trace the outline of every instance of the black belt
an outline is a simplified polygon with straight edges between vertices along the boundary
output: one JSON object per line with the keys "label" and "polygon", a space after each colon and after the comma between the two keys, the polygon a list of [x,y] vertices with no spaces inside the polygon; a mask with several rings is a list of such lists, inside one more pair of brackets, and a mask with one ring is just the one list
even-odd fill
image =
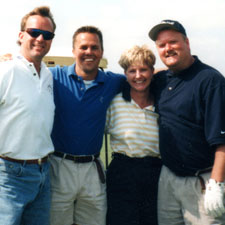
{"label": "black belt", "polygon": [[201,175],[202,174],[207,173],[212,171],[212,167],[210,167],[202,170],[198,170],[195,174],[195,175],[199,180],[201,185],[202,193],[204,192],[206,188],[204,179],[203,178]]}
{"label": "black belt", "polygon": [[129,161],[133,162],[134,161],[142,163],[145,162],[155,165],[161,165],[162,163],[161,164],[161,159],[158,157],[151,156],[139,157],[130,157],[124,154],[120,153],[112,153],[112,158]]}
{"label": "black belt", "polygon": [[98,158],[100,154],[93,155],[81,156],[72,155],[56,151],[53,154],[58,157],[66,159],[71,160],[76,163],[86,163],[94,161],[96,164],[97,169],[99,177],[102,183],[105,183],[105,177],[102,166],[101,165],[98,159]]}
{"label": "black belt", "polygon": [[13,158],[1,156],[0,157],[1,158],[5,160],[18,163],[23,164],[35,164],[42,165],[40,164],[44,163],[48,161],[48,156],[38,159],[26,160],[15,159]]}
{"label": "black belt", "polygon": [[204,179],[203,178],[201,175],[205,173],[211,172],[212,171],[212,167],[208,167],[208,168],[197,170],[199,171],[194,172],[182,173],[184,172],[180,173],[180,172],[178,173],[174,171],[171,168],[171,172],[172,171],[177,175],[175,176],[184,177],[196,177],[198,178],[200,182],[202,194],[204,192],[206,188]]}

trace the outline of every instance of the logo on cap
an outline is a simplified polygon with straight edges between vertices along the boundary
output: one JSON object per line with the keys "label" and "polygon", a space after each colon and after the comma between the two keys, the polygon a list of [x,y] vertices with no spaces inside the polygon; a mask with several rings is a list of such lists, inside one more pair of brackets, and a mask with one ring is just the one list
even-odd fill
{"label": "logo on cap", "polygon": [[186,33],[186,32],[183,26],[178,21],[170,20],[165,20],[161,21],[161,23],[155,26],[151,29],[149,33],[149,37],[154,41],[156,40],[159,32],[163,30],[174,30],[181,33],[185,36],[187,36]]}

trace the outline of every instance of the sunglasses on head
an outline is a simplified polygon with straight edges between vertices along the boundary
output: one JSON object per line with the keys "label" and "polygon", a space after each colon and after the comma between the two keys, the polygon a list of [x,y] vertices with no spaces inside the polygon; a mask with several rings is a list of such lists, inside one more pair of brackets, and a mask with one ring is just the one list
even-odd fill
{"label": "sunglasses on head", "polygon": [[55,34],[51,32],[38,29],[30,28],[28,28],[25,30],[31,37],[36,38],[41,35],[43,35],[44,40],[51,40],[53,39]]}

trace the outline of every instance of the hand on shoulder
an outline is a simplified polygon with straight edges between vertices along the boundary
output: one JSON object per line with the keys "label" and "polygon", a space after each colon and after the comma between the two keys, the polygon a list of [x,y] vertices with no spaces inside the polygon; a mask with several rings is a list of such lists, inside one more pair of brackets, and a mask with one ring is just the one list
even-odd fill
{"label": "hand on shoulder", "polygon": [[12,60],[12,54],[11,53],[7,53],[3,55],[0,55],[0,62],[11,60]]}

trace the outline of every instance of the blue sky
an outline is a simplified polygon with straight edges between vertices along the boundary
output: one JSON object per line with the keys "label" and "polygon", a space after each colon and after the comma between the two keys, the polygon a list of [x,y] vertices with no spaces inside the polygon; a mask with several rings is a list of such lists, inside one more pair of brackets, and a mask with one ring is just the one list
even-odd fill
{"label": "blue sky", "polygon": [[56,34],[52,47],[48,55],[67,56],[72,56],[72,35],[77,28],[84,25],[94,25],[100,28],[103,33],[105,51],[104,56],[108,61],[108,70],[116,72],[123,72],[117,63],[122,52],[136,44],[139,45],[147,44],[157,56],[156,67],[162,67],[163,65],[160,61],[154,43],[148,37],[148,33],[151,27],[164,19],[174,19],[180,21],[186,29],[190,42],[192,53],[199,56],[202,61],[216,68],[225,75],[225,59],[224,55],[225,51],[225,0],[187,0],[189,1],[176,0],[100,0],[6,0],[0,9],[0,27],[1,31],[0,54],[19,51],[16,42],[22,16],[37,6],[46,5],[50,7],[55,19],[57,25]]}

